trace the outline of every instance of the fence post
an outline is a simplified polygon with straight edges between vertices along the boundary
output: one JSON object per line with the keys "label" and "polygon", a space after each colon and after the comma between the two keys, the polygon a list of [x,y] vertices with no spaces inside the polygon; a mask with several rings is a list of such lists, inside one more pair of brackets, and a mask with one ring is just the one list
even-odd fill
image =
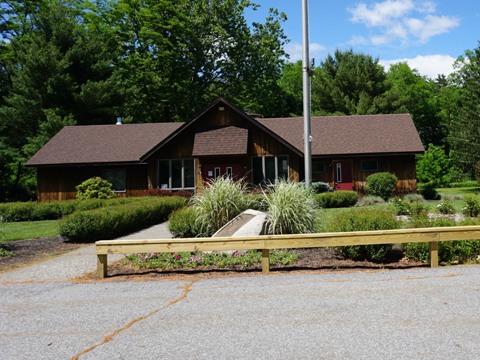
{"label": "fence post", "polygon": [[262,272],[265,273],[269,273],[269,257],[270,251],[267,249],[262,249]]}
{"label": "fence post", "polygon": [[438,267],[438,242],[436,241],[433,241],[429,242],[430,259],[430,263],[431,267]]}
{"label": "fence post", "polygon": [[107,254],[97,254],[97,277],[102,279],[106,277],[107,277]]}

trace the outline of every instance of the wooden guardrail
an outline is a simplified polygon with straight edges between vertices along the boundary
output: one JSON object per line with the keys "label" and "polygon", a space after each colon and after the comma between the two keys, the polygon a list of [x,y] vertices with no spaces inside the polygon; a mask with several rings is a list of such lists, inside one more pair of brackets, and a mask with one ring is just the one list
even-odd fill
{"label": "wooden guardrail", "polygon": [[471,240],[480,239],[480,226],[459,226],[457,227],[442,227],[370,231],[281,235],[270,235],[239,237],[198,238],[163,239],[155,240],[102,240],[96,242],[97,266],[97,277],[102,278],[107,277],[107,254],[129,254],[140,253],[217,251],[238,250],[262,250],[262,271],[265,273],[269,272],[269,251],[275,249],[331,247],[355,245],[389,244],[428,242],[430,251],[430,263],[432,267],[438,267],[438,241]]}

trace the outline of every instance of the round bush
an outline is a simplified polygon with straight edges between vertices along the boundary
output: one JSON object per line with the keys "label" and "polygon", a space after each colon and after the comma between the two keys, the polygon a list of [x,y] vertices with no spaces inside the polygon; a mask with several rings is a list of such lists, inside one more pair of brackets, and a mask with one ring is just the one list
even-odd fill
{"label": "round bush", "polygon": [[394,174],[387,172],[378,172],[380,173],[375,173],[367,177],[366,181],[367,180],[365,188],[368,195],[374,196],[378,196],[386,200],[391,196],[395,188],[396,183],[398,179]]}
{"label": "round bush", "polygon": [[76,197],[81,200],[86,199],[106,199],[115,198],[116,196],[112,188],[112,184],[106,180],[99,177],[93,177],[81,183],[80,185],[76,186],[77,193]]}

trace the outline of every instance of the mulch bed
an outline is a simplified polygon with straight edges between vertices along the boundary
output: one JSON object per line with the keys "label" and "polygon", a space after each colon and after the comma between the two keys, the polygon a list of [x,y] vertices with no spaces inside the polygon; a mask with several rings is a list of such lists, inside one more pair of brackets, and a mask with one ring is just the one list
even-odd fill
{"label": "mulch bed", "polygon": [[41,261],[43,261],[54,256],[60,255],[79,248],[86,244],[68,242],[61,235],[56,237],[43,238],[28,240],[11,241],[4,244],[3,247],[13,252],[14,256],[10,257],[0,257],[0,272],[14,269],[32,264]]}
{"label": "mulch bed", "polygon": [[[403,257],[403,253],[397,249],[392,250],[383,261],[372,262],[368,261],[356,261],[345,259],[335,248],[317,248],[313,249],[298,249],[300,259],[291,265],[274,265],[270,267],[272,272],[319,271],[366,270],[391,269],[397,269],[426,266],[430,266],[422,262],[408,260]],[[14,256],[0,258],[0,272],[26,266],[79,248],[87,244],[67,242],[63,237],[56,237],[17,241],[13,241],[6,244],[7,248],[14,252]],[[137,269],[120,262],[108,266],[109,277],[140,275],[146,277],[190,275],[219,276],[226,275],[256,273],[262,272],[260,264],[246,268],[240,267],[233,269],[222,269],[214,267],[202,267],[194,269],[186,268],[173,271],[163,271],[148,269]],[[89,277],[94,277],[92,273]]]}

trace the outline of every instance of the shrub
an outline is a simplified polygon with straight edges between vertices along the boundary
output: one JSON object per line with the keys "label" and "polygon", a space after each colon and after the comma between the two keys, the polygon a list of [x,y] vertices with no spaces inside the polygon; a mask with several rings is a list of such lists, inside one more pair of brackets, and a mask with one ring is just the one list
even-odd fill
{"label": "shrub", "polygon": [[392,199],[391,199],[390,203],[393,205],[396,213],[396,215],[410,215],[411,213],[411,208],[409,203],[405,201],[401,198],[396,197]]}
{"label": "shrub", "polygon": [[396,183],[398,179],[394,174],[387,172],[379,172],[368,176],[365,188],[368,195],[379,196],[385,200],[387,200],[392,194],[395,188]]}
{"label": "shrub", "polygon": [[319,193],[332,192],[333,190],[333,189],[328,183],[322,182],[312,182],[311,185],[313,192],[319,194]]}
{"label": "shrub", "polygon": [[385,200],[378,196],[362,196],[364,197],[360,198],[356,204],[356,206],[362,207],[365,206],[370,206],[374,205],[381,204],[385,203]]}
{"label": "shrub", "polygon": [[315,198],[319,206],[323,208],[337,208],[350,207],[356,204],[358,200],[358,196],[356,192],[352,191],[334,191],[336,192],[331,192],[319,194],[314,195]]}
{"label": "shrub", "polygon": [[464,198],[465,204],[464,209],[463,207],[462,212],[465,216],[472,217],[478,217],[480,213],[480,201],[478,196],[468,196]]}
{"label": "shrub", "polygon": [[445,199],[446,200],[442,200],[437,206],[437,210],[439,211],[439,213],[447,215],[456,213],[455,212],[455,211],[452,201]]}
{"label": "shrub", "polygon": [[172,211],[185,205],[185,199],[180,197],[157,198],[153,197],[131,202],[126,204],[100,208],[93,210],[75,212],[63,219],[60,223],[60,234],[72,241],[92,242],[101,239],[110,239],[133,232],[164,221]]}
{"label": "shrub", "polygon": [[268,187],[268,192],[264,194],[264,198],[268,214],[266,224],[268,234],[292,234],[309,233],[314,231],[316,214],[315,211],[317,205],[313,195],[312,189],[307,187],[303,184],[289,182],[285,180],[280,180]]}
{"label": "shrub", "polygon": [[95,177],[88,179],[76,186],[77,194],[77,199],[106,199],[115,198],[116,196],[112,188],[112,184],[106,180],[99,177]]}
{"label": "shrub", "polygon": [[418,190],[425,200],[439,200],[441,197],[435,189],[434,184],[432,183],[427,183],[423,184],[419,184]]}
{"label": "shrub", "polygon": [[198,216],[196,221],[201,232],[209,236],[213,234],[230,220],[251,206],[252,197],[246,196],[246,185],[241,181],[235,181],[228,177],[220,177],[209,182],[206,187],[191,198],[191,204],[196,209]]}
{"label": "shrub", "polygon": [[[336,216],[327,224],[326,231],[331,232],[343,232],[396,229],[400,227],[400,222],[395,219],[395,214],[391,210],[384,208],[378,208],[372,209],[364,208],[347,210],[340,213]],[[378,260],[384,257],[392,248],[392,244],[384,244],[380,245],[366,245],[344,246],[338,248],[344,257],[356,260]]]}
{"label": "shrub", "polygon": [[174,211],[169,217],[169,229],[173,236],[182,238],[202,236],[207,236],[206,234],[202,234],[200,227],[196,220],[198,216],[197,210],[192,207],[185,207]]}
{"label": "shrub", "polygon": [[422,195],[418,194],[406,194],[403,198],[404,201],[408,203],[419,203],[424,202],[424,199]]}
{"label": "shrub", "polygon": [[[480,255],[480,240],[467,240],[465,241],[447,241],[438,243],[438,253],[440,262],[449,263],[457,262],[460,263],[464,263],[477,260],[478,255]],[[410,259],[421,261],[429,261],[429,247],[428,243],[407,243],[402,245],[406,256]],[[416,227],[436,227],[445,226],[468,225],[479,225],[480,221],[470,219],[457,223],[452,219],[438,219],[430,220],[426,219],[422,223],[410,224]]]}

